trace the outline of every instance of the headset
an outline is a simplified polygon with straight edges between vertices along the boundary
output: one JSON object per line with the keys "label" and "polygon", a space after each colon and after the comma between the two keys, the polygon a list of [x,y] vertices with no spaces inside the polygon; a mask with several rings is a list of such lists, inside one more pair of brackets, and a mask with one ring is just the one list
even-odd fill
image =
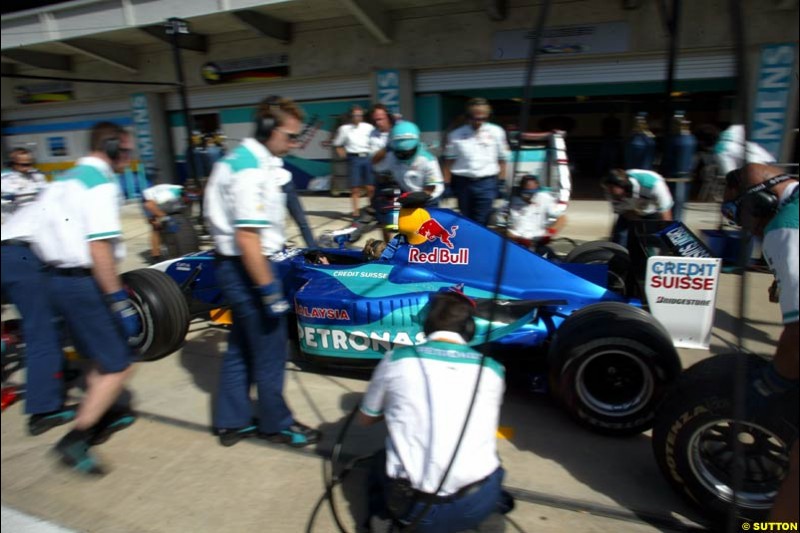
{"label": "headset", "polygon": [[[751,216],[757,218],[769,218],[776,213],[780,205],[780,199],[770,188],[783,182],[798,179],[784,174],[780,174],[748,188],[733,201],[733,209],[729,208],[734,222],[741,224],[741,211],[745,211]],[[742,169],[736,169],[726,174],[726,181],[729,187],[740,187],[742,182]]]}
{"label": "headset", "polygon": [[102,142],[102,149],[105,154],[113,161],[117,161],[120,156],[120,149],[121,139],[116,136],[115,136],[104,139]]}
{"label": "headset", "polygon": [[606,186],[617,186],[623,188],[627,194],[632,191],[632,185],[626,171],[616,170],[611,170],[603,180],[603,184]]}
{"label": "headset", "polygon": [[256,140],[263,142],[269,139],[278,122],[273,111],[278,108],[282,97],[275,95],[271,95],[263,100],[259,108],[255,123],[255,135]]}

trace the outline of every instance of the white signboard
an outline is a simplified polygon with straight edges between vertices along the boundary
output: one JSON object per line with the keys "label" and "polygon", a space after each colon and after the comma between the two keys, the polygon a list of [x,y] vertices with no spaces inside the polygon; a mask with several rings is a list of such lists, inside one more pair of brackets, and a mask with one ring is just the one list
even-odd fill
{"label": "white signboard", "polygon": [[645,292],[651,314],[663,324],[670,334],[675,346],[685,348],[708,349],[714,320],[716,295],[719,279],[721,259],[715,258],[688,258],[664,256],[656,256],[648,258]]}

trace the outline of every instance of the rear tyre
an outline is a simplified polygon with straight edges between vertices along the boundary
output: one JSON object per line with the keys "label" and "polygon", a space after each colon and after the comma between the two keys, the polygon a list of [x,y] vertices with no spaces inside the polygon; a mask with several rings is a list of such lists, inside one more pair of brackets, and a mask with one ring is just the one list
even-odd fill
{"label": "rear tyre", "polygon": [[[736,432],[733,422],[735,376],[737,369],[737,354],[721,354],[702,361],[685,372],[659,408],[652,436],[653,451],[661,471],[675,490],[710,517],[724,524],[733,501],[733,441],[740,441],[743,454],[743,479],[737,494],[737,515],[742,519],[757,520],[765,518],[771,506],[778,488],[788,471],[790,447],[797,438],[798,395],[796,389],[777,399],[774,407],[760,420],[743,420]],[[757,356],[745,355],[747,375],[752,375],[769,362]]]}
{"label": "rear tyre", "polygon": [[189,327],[190,317],[187,303],[177,284],[166,274],[157,270],[145,268],[122,273],[122,280],[142,320],[143,330],[140,341],[133,348],[141,361],[152,361],[160,359],[176,351],[182,346]]}
{"label": "rear tyre", "polygon": [[608,278],[607,289],[624,296],[627,292],[626,281],[630,267],[630,257],[627,249],[620,245],[606,241],[592,241],[580,245],[572,249],[564,258],[564,262],[582,264],[608,264]]}
{"label": "rear tyre", "polygon": [[177,258],[199,250],[199,240],[192,224],[188,218],[181,213],[170,215],[177,227],[177,232],[167,232],[162,229],[160,233],[162,241],[167,250],[167,259]]}
{"label": "rear tyre", "polygon": [[636,434],[651,427],[654,421],[656,408],[667,390],[677,378],[681,370],[680,360],[668,333],[652,316],[638,308],[618,302],[604,302],[587,306],[568,317],[558,329],[549,350],[549,366],[551,388],[566,410],[581,424],[597,432],[619,436]]}

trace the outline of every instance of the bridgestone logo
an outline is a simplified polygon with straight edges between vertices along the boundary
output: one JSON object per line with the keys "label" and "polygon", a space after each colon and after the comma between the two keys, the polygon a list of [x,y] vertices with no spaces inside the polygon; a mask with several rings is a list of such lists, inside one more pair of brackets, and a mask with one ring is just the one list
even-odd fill
{"label": "bridgestone logo", "polygon": [[675,298],[667,298],[660,295],[657,299],[656,303],[661,304],[670,304],[690,306],[709,306],[711,302],[710,300],[687,299]]}

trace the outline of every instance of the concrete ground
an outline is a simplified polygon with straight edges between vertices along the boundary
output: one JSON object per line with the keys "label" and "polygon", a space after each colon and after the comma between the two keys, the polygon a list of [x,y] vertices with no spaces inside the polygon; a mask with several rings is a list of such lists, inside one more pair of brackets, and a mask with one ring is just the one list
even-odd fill
{"label": "concrete ground", "polygon": [[[368,376],[315,371],[289,362],[286,380],[286,396],[299,421],[322,428],[324,439],[318,446],[297,451],[252,439],[224,449],[210,433],[210,404],[215,391],[217,370],[225,347],[226,331],[195,321],[183,349],[160,361],[140,365],[129,388],[140,417],[136,424],[97,449],[100,457],[113,471],[102,479],[85,479],[58,467],[49,450],[65,431],[60,427],[35,438],[26,435],[22,402],[3,412],[0,491],[3,505],[72,530],[92,532],[215,532],[220,531],[331,532],[338,531],[328,507],[324,506],[310,525],[313,510],[324,489],[322,472],[346,417],[366,389]],[[498,449],[507,472],[505,486],[517,497],[517,505],[505,525],[499,520],[486,529],[529,532],[594,531],[637,532],[694,529],[703,519],[674,493],[661,475],[652,456],[649,432],[625,440],[601,436],[578,427],[548,398],[521,387],[510,387],[503,407],[501,425],[509,428]],[[748,321],[743,329],[749,349],[762,353],[772,353],[781,328],[777,305],[767,303],[766,292],[772,278],[766,274],[748,274]],[[736,340],[739,277],[723,274],[711,350],[680,350],[684,367],[713,353],[727,351]],[[613,216],[603,201],[576,201],[571,204],[565,235],[581,241],[602,238],[609,230]],[[349,198],[310,196],[302,198],[316,234],[346,225],[343,214],[349,212]],[[141,253],[149,248],[149,231],[136,204],[123,208],[123,228],[129,253],[122,270],[145,266]],[[363,516],[362,468],[356,468],[341,488],[334,490],[336,506],[348,531],[354,531],[354,516]],[[348,432],[342,455],[351,458],[378,450],[385,435],[381,429],[354,427]],[[717,227],[716,205],[692,204],[688,210],[688,224],[695,229]],[[296,244],[303,244],[293,228],[288,235]],[[10,525],[3,513],[3,529]],[[69,393],[79,397],[78,388]]]}

